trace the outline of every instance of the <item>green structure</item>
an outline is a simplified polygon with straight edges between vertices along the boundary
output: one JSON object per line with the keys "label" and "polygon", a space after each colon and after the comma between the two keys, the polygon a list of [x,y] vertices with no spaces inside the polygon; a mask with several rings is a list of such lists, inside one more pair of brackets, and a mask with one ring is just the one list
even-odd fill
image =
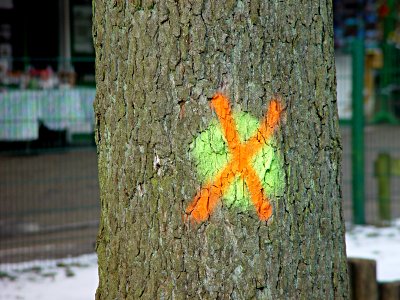
{"label": "green structure", "polygon": [[353,42],[353,68],[352,88],[353,92],[352,99],[352,171],[353,211],[353,222],[356,224],[365,224],[365,202],[364,157],[364,114],[363,101],[364,79],[364,45],[362,37],[358,37]]}
{"label": "green structure", "polygon": [[378,187],[378,195],[379,217],[381,222],[386,223],[390,222],[392,217],[391,212],[391,177],[396,176],[400,176],[400,159],[396,159],[392,157],[387,153],[380,153],[375,163],[375,175],[377,179]]}

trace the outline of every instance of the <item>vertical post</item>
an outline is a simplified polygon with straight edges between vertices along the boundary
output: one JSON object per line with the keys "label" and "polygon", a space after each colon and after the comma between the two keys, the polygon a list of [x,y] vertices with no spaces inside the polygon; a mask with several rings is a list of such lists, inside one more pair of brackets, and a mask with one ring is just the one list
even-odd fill
{"label": "vertical post", "polygon": [[400,299],[400,281],[395,281],[393,282],[384,282],[379,284],[379,300],[396,300]]}
{"label": "vertical post", "polygon": [[379,213],[380,221],[385,223],[391,221],[390,194],[390,186],[391,164],[391,159],[389,154],[385,153],[380,153],[375,163],[375,174],[377,178],[378,186],[378,197]]}
{"label": "vertical post", "polygon": [[352,65],[352,180],[353,214],[353,222],[356,224],[365,224],[365,203],[364,180],[364,110],[363,106],[364,74],[364,41],[362,36],[360,37],[356,37],[353,42]]}
{"label": "vertical post", "polygon": [[23,23],[23,57],[22,59],[24,71],[25,72],[27,71],[30,64],[28,45],[28,36],[27,29],[28,31],[27,25],[28,27],[27,23],[28,21],[26,16],[24,14]]}
{"label": "vertical post", "polygon": [[378,286],[376,274],[376,261],[371,259],[349,258],[348,260],[349,270],[349,274],[351,294],[351,299],[356,300],[378,300]]}
{"label": "vertical post", "polygon": [[70,19],[69,0],[59,0],[59,38],[60,36],[59,45],[59,54],[60,56],[58,68],[59,71],[70,71],[72,67],[71,66],[72,62],[71,61],[71,42],[70,23]]}

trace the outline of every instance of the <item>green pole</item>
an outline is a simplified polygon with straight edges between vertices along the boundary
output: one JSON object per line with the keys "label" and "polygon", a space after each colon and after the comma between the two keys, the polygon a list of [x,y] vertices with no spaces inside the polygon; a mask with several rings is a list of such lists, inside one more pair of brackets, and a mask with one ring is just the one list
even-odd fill
{"label": "green pole", "polygon": [[363,101],[364,79],[364,42],[363,37],[356,37],[353,42],[352,69],[352,180],[353,214],[353,222],[356,224],[365,224],[365,207],[364,176],[364,116]]}
{"label": "green pole", "polygon": [[378,193],[379,213],[380,221],[386,225],[391,219],[390,191],[390,186],[391,164],[391,159],[389,154],[385,153],[380,153],[375,163],[375,174],[377,178],[378,186]]}

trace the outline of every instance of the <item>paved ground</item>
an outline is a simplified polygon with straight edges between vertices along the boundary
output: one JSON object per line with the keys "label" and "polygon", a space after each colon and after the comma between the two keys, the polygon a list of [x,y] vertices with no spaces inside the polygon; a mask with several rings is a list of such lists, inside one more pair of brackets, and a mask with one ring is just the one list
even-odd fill
{"label": "paved ground", "polygon": [[13,156],[7,155],[0,155],[0,193],[1,197],[0,208],[0,262],[12,261],[16,258],[31,259],[30,258],[63,256],[67,253],[75,254],[93,251],[97,228],[99,212],[99,191],[97,175],[97,165],[95,147],[83,149],[71,149],[67,151],[53,151],[48,153]]}
{"label": "paved ground", "polygon": [[[47,258],[93,252],[98,223],[99,209],[99,200],[96,153],[95,147],[79,149],[71,149],[67,151],[54,151],[40,154],[18,155],[0,155],[0,262],[7,262],[40,258]],[[368,223],[374,223],[378,221],[377,204],[376,206],[377,192],[376,181],[373,170],[373,163],[379,152],[387,152],[394,156],[400,158],[400,127],[389,126],[367,127],[365,132],[366,148],[366,164],[365,168],[366,182],[366,214]],[[342,133],[344,153],[343,158],[343,193],[344,213],[346,221],[351,221],[351,181],[350,128],[342,127]],[[400,178],[392,179],[392,209],[394,217],[400,217]]]}

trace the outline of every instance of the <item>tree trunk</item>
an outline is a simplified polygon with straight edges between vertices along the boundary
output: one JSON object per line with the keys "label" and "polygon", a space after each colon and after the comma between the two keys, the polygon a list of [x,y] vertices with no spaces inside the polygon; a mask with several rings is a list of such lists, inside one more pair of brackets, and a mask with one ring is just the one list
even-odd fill
{"label": "tree trunk", "polygon": [[[101,193],[101,218],[97,247],[100,283],[96,295],[96,299],[347,299],[349,294],[344,236],[344,224],[341,211],[340,168],[341,149],[336,102],[332,15],[332,1],[289,1],[117,0],[95,0],[94,5],[94,41],[96,52],[96,72],[97,92],[95,104],[99,173]],[[260,138],[265,114],[269,128],[264,146]],[[273,110],[277,112],[277,123],[271,123]],[[228,106],[219,106],[218,100],[229,102]],[[262,216],[263,207],[273,214]],[[221,176],[224,168],[230,170],[226,176]],[[256,147],[249,147],[251,136]],[[198,203],[204,200],[203,211]]]}

